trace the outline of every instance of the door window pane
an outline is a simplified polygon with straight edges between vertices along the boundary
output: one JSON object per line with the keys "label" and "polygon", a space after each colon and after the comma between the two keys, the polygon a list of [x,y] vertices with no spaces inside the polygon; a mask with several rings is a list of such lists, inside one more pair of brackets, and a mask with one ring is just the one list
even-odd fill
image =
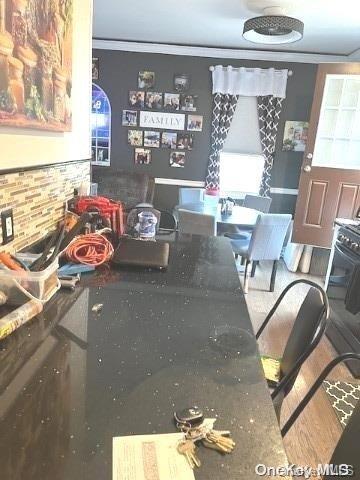
{"label": "door window pane", "polygon": [[336,134],[336,137],[341,138],[351,139],[351,138],[356,112],[351,110],[340,110],[338,114]]}
{"label": "door window pane", "polygon": [[319,124],[318,133],[323,137],[332,137],[335,133],[336,124],[338,112],[336,110],[332,109],[325,109],[322,117]]}
{"label": "door window pane", "polygon": [[313,165],[320,166],[327,166],[332,156],[332,152],[333,140],[331,139],[325,139],[323,138],[316,141],[316,149],[314,155],[314,161],[316,155],[316,165],[313,161]]}
{"label": "door window pane", "polygon": [[343,87],[344,79],[340,78],[331,78],[326,81],[325,92],[324,101],[325,99],[325,106],[335,107],[339,106]]}
{"label": "door window pane", "polygon": [[347,80],[345,84],[344,92],[343,97],[343,103],[344,107],[347,107],[356,109],[358,105],[359,101],[360,93],[360,80],[356,80],[352,79],[353,80]]}

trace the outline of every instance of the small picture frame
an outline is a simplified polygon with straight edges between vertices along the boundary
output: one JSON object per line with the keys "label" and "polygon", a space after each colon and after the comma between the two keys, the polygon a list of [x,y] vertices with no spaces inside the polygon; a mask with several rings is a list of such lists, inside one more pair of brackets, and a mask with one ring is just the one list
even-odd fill
{"label": "small picture frame", "polygon": [[146,92],[145,104],[145,108],[148,109],[154,109],[158,110],[163,108],[163,94],[160,92],[154,92],[150,91],[152,92]]}
{"label": "small picture frame", "polygon": [[130,91],[129,94],[129,106],[132,108],[144,108],[145,102],[145,92],[143,91]]}
{"label": "small picture frame", "polygon": [[185,153],[183,152],[175,151],[170,154],[170,160],[169,162],[171,167],[178,168],[184,168],[185,164]]}
{"label": "small picture frame", "polygon": [[150,89],[154,88],[155,84],[155,73],[151,71],[140,71],[138,75],[138,88],[141,89]]}
{"label": "small picture frame", "polygon": [[98,80],[99,78],[99,58],[92,58],[92,80]]}
{"label": "small picture frame", "polygon": [[164,110],[167,111],[176,111],[180,110],[180,96],[179,94],[169,93],[165,93],[164,96]]}
{"label": "small picture frame", "polygon": [[203,116],[197,115],[188,115],[187,130],[195,132],[195,131],[200,132],[202,131],[203,127]]}
{"label": "small picture frame", "polygon": [[143,145],[143,131],[141,130],[128,130],[128,141],[129,145],[137,147],[142,147]]}
{"label": "small picture frame", "polygon": [[172,149],[176,149],[177,147],[177,133],[173,132],[164,132],[162,133],[161,142],[161,147],[163,148]]}
{"label": "small picture frame", "polygon": [[178,134],[177,137],[177,149],[182,150],[192,150],[193,148],[194,135],[192,134],[186,133],[184,134]]}
{"label": "small picture frame", "polygon": [[180,92],[185,92],[189,90],[190,86],[190,75],[186,74],[175,74],[174,79],[174,87],[175,91]]}
{"label": "small picture frame", "polygon": [[181,108],[182,111],[195,112],[197,111],[198,97],[197,95],[181,94],[180,102]]}
{"label": "small picture frame", "polygon": [[137,148],[135,150],[135,156],[134,160],[136,165],[147,165],[151,164],[151,149]]}
{"label": "small picture frame", "polygon": [[144,134],[144,147],[159,148],[160,146],[160,132],[154,131],[145,131]]}
{"label": "small picture frame", "polygon": [[137,120],[138,112],[134,110],[123,110],[122,121],[122,125],[125,126],[137,126]]}
{"label": "small picture frame", "polygon": [[284,151],[305,152],[308,137],[309,123],[305,121],[286,121],[285,125],[282,150]]}

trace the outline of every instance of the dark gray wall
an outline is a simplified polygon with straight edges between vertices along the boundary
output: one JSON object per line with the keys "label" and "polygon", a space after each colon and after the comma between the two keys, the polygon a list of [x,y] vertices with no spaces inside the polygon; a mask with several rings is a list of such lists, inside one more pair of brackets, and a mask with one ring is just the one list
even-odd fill
{"label": "dark gray wall", "polygon": [[[220,64],[237,66],[269,68],[270,67],[291,69],[294,73],[288,82],[287,95],[281,116],[272,181],[272,186],[279,188],[297,188],[299,179],[302,156],[300,152],[283,152],[281,148],[285,120],[305,121],[309,119],[314,89],[317,65],[308,64],[220,59],[154,54],[99,50],[94,50],[93,55],[99,58],[100,74],[98,83],[108,95],[112,106],[112,140],[111,167],[95,167],[96,175],[101,175],[101,168],[134,170],[148,173],[155,177],[173,178],[204,181],[208,159],[211,130],[211,117],[212,105],[210,65]],[[184,169],[176,169],[169,166],[169,150],[161,149],[153,149],[152,164],[148,166],[134,166],[134,148],[127,144],[127,132],[129,128],[122,126],[122,110],[128,108],[128,91],[137,89],[137,75],[142,69],[156,72],[156,84],[155,91],[166,92],[173,92],[173,78],[175,73],[188,73],[191,77],[191,86],[189,92],[199,97],[197,114],[205,116],[203,132],[195,132],[194,150],[186,153],[186,164]],[[158,206],[170,208],[177,202],[177,187],[156,186],[155,202]],[[274,195],[273,211],[292,212],[296,201],[295,197],[287,195]]]}

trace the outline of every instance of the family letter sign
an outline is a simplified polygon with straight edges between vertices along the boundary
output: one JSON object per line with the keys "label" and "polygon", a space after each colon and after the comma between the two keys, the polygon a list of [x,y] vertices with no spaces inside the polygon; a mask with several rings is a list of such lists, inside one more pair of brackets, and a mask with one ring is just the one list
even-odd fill
{"label": "family letter sign", "polygon": [[140,114],[140,127],[147,128],[154,128],[174,130],[185,130],[185,115],[183,114],[157,112],[141,111]]}

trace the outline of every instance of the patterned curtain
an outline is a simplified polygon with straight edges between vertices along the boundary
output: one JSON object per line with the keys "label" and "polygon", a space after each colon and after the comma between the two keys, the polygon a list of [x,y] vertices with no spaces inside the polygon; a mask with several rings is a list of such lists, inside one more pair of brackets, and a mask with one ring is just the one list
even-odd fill
{"label": "patterned curtain", "polygon": [[239,95],[235,95],[216,93],[214,97],[211,142],[211,150],[209,160],[205,185],[207,189],[219,189],[219,184],[220,160],[220,155],[229,131],[239,97]]}
{"label": "patterned curtain", "polygon": [[260,195],[265,196],[270,196],[270,183],[273,164],[277,133],[282,106],[283,98],[280,98],[272,96],[258,96],[258,111],[259,117],[260,137],[263,154],[265,158],[265,162],[263,174],[260,187]]}

